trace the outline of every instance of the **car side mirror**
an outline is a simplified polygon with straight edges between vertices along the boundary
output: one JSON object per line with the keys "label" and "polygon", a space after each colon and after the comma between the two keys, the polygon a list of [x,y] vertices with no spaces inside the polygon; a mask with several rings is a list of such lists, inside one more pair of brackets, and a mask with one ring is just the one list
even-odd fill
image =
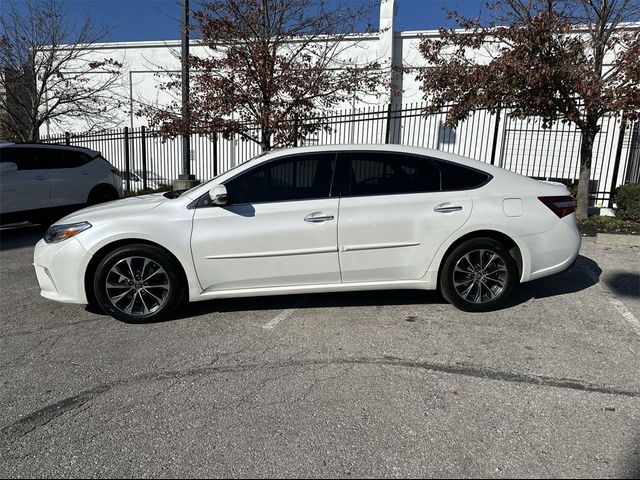
{"label": "car side mirror", "polygon": [[13,162],[1,162],[0,165],[0,172],[6,172],[15,171],[19,168],[17,168],[17,164]]}
{"label": "car side mirror", "polygon": [[213,204],[217,206],[225,206],[228,202],[228,197],[227,190],[225,185],[216,185],[210,189],[209,194]]}

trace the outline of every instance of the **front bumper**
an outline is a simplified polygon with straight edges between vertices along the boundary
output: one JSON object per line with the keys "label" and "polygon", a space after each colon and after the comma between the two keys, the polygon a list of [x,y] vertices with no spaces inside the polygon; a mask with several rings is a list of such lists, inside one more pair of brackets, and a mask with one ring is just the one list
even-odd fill
{"label": "front bumper", "polygon": [[34,266],[42,296],[55,301],[67,303],[87,304],[87,299],[84,286],[84,275],[91,256],[75,237],[62,242],[49,244],[42,240],[37,243],[34,252]]}

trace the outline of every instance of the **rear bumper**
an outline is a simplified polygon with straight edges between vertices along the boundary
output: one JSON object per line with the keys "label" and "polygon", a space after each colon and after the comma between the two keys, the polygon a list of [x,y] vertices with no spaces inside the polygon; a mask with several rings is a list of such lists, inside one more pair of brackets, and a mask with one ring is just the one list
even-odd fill
{"label": "rear bumper", "polygon": [[565,271],[573,266],[578,256],[581,244],[581,237],[577,227],[574,213],[562,219],[551,229],[543,233],[518,237],[514,240],[520,245],[523,256],[523,269],[521,281],[524,282],[544,277]]}

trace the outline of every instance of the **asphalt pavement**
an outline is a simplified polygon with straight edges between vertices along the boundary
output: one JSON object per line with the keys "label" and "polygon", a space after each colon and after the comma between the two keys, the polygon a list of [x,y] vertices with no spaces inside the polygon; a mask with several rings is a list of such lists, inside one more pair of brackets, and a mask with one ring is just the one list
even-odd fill
{"label": "asphalt pavement", "polygon": [[32,262],[33,246],[43,233],[39,227],[0,229],[0,477],[640,477],[640,249],[636,247],[607,247],[586,239],[573,271],[518,286],[508,307],[492,313],[464,313],[445,303],[436,292],[402,291],[326,294],[209,301],[188,305],[166,322],[140,325],[126,324],[82,306],[58,304],[40,297]]}

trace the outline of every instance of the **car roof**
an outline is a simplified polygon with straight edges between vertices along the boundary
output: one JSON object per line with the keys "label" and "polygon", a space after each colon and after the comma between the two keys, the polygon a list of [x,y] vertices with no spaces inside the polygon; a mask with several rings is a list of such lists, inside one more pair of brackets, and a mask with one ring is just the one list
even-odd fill
{"label": "car roof", "polygon": [[75,151],[79,151],[87,154],[93,157],[101,155],[101,152],[86,147],[55,144],[42,143],[38,142],[23,142],[18,143],[0,143],[0,148],[5,148],[9,147],[14,148],[26,148],[24,149],[33,148],[59,149]]}
{"label": "car roof", "polygon": [[255,159],[254,165],[279,157],[288,155],[308,153],[363,151],[379,152],[402,153],[434,157],[435,159],[446,160],[494,174],[498,172],[505,172],[505,170],[482,161],[459,155],[450,153],[440,150],[395,144],[337,144],[335,145],[307,146],[303,147],[294,147],[272,150]]}

